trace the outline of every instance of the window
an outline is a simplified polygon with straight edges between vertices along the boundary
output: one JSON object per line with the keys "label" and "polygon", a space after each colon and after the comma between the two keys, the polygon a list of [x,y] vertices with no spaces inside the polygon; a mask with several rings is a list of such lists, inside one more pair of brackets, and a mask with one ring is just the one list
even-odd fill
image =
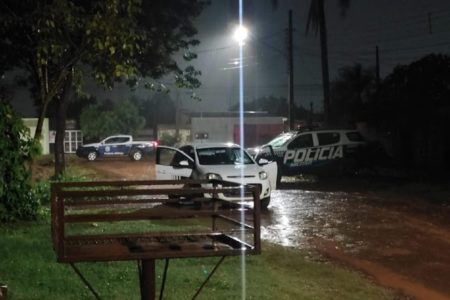
{"label": "window", "polygon": [[339,142],[340,140],[340,134],[337,132],[323,132],[321,133],[317,133],[318,141],[320,146],[334,144]]}
{"label": "window", "polygon": [[108,144],[110,144],[125,143],[129,141],[131,139],[128,137],[113,137],[108,139],[103,143]]}
{"label": "window", "polygon": [[276,137],[267,144],[271,145],[273,147],[280,147],[282,146],[292,138],[295,134],[293,133],[285,133]]}
{"label": "window", "polygon": [[112,144],[116,143],[116,139],[118,138],[110,138],[106,140],[103,142],[106,144]]}
{"label": "window", "polygon": [[190,157],[194,160],[195,160],[194,149],[192,146],[183,146],[185,147],[181,147],[180,150],[187,154]]}
{"label": "window", "polygon": [[314,146],[313,141],[312,134],[302,134],[294,139],[288,146],[288,149],[305,148],[312,147]]}
{"label": "window", "polygon": [[241,152],[241,148],[205,148],[201,149],[197,149],[197,154],[199,158],[199,163],[202,165],[223,165],[246,164],[252,164],[253,162],[249,156],[245,152]]}
{"label": "window", "polygon": [[160,148],[157,152],[157,163],[161,165],[168,166],[170,166],[173,159],[176,153],[176,151],[172,149]]}
{"label": "window", "polygon": [[175,153],[172,160],[170,164],[172,166],[179,166],[181,161],[188,161],[189,166],[193,165],[192,164],[192,163],[183,153],[179,151],[175,151]]}
{"label": "window", "polygon": [[82,145],[82,134],[80,130],[67,130],[65,131],[64,144],[64,152],[67,153],[75,153],[77,148]]}

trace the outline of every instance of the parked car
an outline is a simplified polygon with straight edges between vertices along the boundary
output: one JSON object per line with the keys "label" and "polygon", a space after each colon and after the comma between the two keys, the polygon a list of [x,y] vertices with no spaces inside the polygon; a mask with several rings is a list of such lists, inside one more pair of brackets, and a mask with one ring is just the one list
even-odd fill
{"label": "parked car", "polygon": [[[239,184],[256,185],[260,187],[260,192],[261,206],[265,208],[269,205],[270,201],[271,190],[276,188],[277,166],[276,162],[269,163],[266,159],[261,159],[257,162],[244,150],[235,144],[219,143],[196,143],[183,146],[178,149],[165,146],[158,146],[156,154],[156,179],[163,179],[179,180],[184,179],[217,179]],[[229,201],[237,201],[248,200],[251,198],[246,197],[242,200],[241,195],[232,193],[228,194],[220,194],[219,198]]]}
{"label": "parked car", "polygon": [[131,159],[137,161],[141,160],[144,155],[149,154],[155,150],[157,144],[156,142],[134,141],[132,135],[113,135],[115,136],[110,136],[97,143],[92,143],[83,145],[77,148],[76,152],[76,156],[88,159],[89,161],[93,161],[97,159],[97,157],[108,156],[127,156]]}
{"label": "parked car", "polygon": [[280,134],[264,146],[248,150],[257,159],[263,157],[270,161],[275,159],[278,163],[279,173],[279,179],[284,175],[288,176],[304,174],[323,175],[333,175],[352,172],[364,158],[367,143],[357,130],[337,129],[326,129],[328,130],[292,131]]}

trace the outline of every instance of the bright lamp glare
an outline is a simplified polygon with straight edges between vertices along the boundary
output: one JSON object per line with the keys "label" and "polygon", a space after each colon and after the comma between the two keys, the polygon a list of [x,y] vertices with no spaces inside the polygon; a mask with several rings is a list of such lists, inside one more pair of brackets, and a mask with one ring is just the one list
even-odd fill
{"label": "bright lamp glare", "polygon": [[235,30],[233,38],[240,44],[243,44],[245,40],[248,36],[248,31],[245,27],[241,26],[240,26]]}

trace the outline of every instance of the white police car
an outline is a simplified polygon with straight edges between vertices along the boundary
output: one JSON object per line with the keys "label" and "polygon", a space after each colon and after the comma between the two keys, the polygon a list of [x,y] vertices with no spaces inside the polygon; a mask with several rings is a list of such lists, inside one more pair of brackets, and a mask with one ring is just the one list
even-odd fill
{"label": "white police car", "polygon": [[363,157],[365,148],[368,145],[361,135],[357,130],[337,129],[336,130],[328,129],[327,130],[293,131],[282,133],[265,145],[252,151],[255,159],[264,158],[271,160],[271,157],[278,162],[279,172],[280,176],[290,176],[302,174],[325,175],[331,175],[340,174],[352,171]]}
{"label": "white police car", "polygon": [[[184,179],[217,179],[245,185],[257,185],[260,189],[261,206],[265,208],[269,205],[270,201],[271,190],[276,188],[277,166],[276,162],[270,163],[264,159],[260,159],[258,163],[244,150],[237,145],[229,143],[199,143],[182,146],[178,149],[164,146],[158,146],[156,158],[156,178],[173,180]],[[231,192],[228,194],[223,194],[219,195],[220,198],[228,201],[235,201],[249,200],[250,198],[241,199],[241,195]]]}

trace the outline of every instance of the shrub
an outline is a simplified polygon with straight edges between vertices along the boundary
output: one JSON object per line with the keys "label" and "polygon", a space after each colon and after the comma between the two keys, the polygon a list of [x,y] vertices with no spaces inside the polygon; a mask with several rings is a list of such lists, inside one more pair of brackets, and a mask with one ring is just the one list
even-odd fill
{"label": "shrub", "polygon": [[31,193],[33,199],[42,205],[50,204],[51,190],[51,182],[73,182],[86,181],[86,178],[78,176],[74,176],[66,173],[61,174],[63,175],[57,177],[50,180],[45,180],[36,182],[32,188]]}
{"label": "shrub", "polygon": [[170,146],[174,146],[177,142],[177,137],[174,135],[169,134],[167,133],[163,133],[160,139],[160,143],[161,145]]}
{"label": "shrub", "polygon": [[22,121],[13,111],[9,105],[0,99],[0,174],[3,174],[0,178],[0,221],[29,220],[36,218],[39,208],[39,202],[34,198],[30,182],[30,176],[26,164],[30,162],[32,157],[36,150],[36,143],[31,139],[29,129],[24,125]]}

